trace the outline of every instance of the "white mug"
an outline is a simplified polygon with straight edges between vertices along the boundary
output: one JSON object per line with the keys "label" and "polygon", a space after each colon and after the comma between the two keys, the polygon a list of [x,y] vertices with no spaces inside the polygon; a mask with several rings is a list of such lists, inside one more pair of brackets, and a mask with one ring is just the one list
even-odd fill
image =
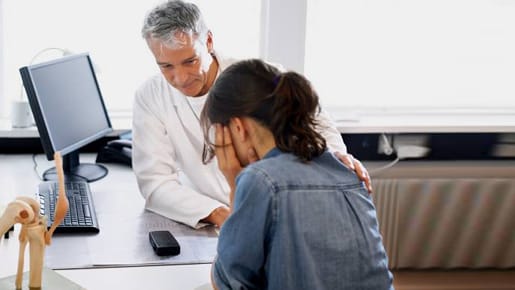
{"label": "white mug", "polygon": [[32,126],[34,123],[33,117],[29,103],[26,101],[13,101],[11,109],[11,124],[13,128],[24,128]]}

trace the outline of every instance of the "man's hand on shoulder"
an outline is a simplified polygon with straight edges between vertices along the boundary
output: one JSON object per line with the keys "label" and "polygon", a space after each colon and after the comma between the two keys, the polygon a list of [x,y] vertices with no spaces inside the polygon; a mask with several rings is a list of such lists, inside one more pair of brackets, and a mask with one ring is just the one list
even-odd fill
{"label": "man's hand on shoulder", "polygon": [[358,177],[359,178],[364,182],[366,187],[370,194],[374,191],[373,190],[370,176],[367,170],[361,162],[353,157],[351,154],[343,154],[339,152],[335,152],[334,155],[343,163],[351,169],[355,171]]}

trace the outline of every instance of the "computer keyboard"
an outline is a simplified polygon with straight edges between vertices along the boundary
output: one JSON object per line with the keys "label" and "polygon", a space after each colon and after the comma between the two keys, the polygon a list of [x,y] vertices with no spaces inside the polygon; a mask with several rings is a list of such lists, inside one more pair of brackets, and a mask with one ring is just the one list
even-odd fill
{"label": "computer keyboard", "polygon": [[[64,220],[56,229],[54,233],[99,233],[99,228],[97,218],[89,185],[86,181],[65,181],[66,194],[69,202],[69,208]],[[46,181],[39,185],[38,195],[41,206],[41,215],[47,216],[47,225],[49,229],[52,224],[54,219],[54,215],[58,194],[58,185],[57,181]]]}

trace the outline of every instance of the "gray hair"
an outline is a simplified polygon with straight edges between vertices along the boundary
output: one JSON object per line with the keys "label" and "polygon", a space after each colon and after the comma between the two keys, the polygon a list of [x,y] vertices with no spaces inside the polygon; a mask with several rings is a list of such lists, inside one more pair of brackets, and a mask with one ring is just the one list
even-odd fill
{"label": "gray hair", "polygon": [[203,17],[198,7],[192,3],[187,3],[180,0],[172,0],[163,3],[157,6],[149,12],[145,18],[141,32],[143,38],[147,40],[151,38],[159,39],[164,43],[170,46],[173,46],[181,43],[176,37],[177,33],[183,34],[182,33],[197,37],[198,40],[204,41],[207,39],[208,29],[203,19]]}

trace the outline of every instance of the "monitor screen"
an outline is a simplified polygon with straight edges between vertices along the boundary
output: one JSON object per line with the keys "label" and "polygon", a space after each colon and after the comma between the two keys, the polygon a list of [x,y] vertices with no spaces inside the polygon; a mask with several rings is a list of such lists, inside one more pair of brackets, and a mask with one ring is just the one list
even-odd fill
{"label": "monitor screen", "polygon": [[[86,145],[104,136],[112,131],[112,127],[103,100],[102,96],[90,57],[88,53],[83,53],[64,57],[55,60],[20,68],[20,73],[37,126],[43,148],[49,161],[53,160],[53,156],[56,151],[60,151],[63,157],[63,166],[67,179],[84,179],[88,181],[95,181],[107,175],[107,169],[99,164],[88,164],[79,162],[79,150]],[[43,174],[44,180],[52,180],[56,179],[54,168]]]}

